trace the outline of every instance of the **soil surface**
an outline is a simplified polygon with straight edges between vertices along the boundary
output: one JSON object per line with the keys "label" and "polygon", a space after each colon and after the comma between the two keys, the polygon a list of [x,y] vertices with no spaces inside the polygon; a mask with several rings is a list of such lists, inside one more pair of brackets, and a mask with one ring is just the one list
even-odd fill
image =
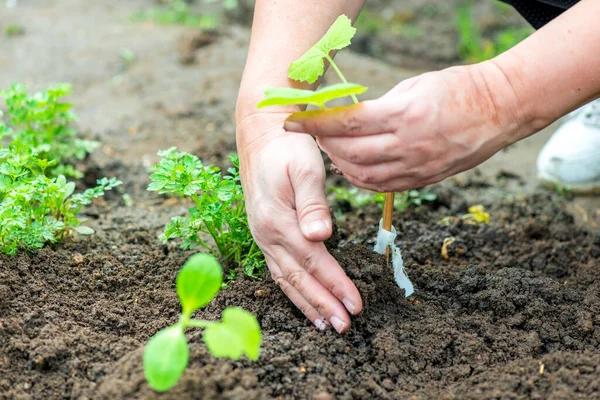
{"label": "soil surface", "polygon": [[[358,210],[332,200],[331,207],[337,217],[338,231],[328,247],[360,290],[366,307],[344,336],[330,329],[322,333],[301,315],[268,276],[258,282],[243,277],[227,286],[210,305],[197,313],[198,318],[217,319],[226,306],[240,306],[257,315],[265,338],[258,362],[217,360],[208,353],[197,330],[188,331],[191,354],[189,367],[174,390],[159,396],[146,385],[142,370],[143,346],[154,333],[177,320],[179,308],[173,281],[181,265],[193,253],[180,250],[176,242],[164,245],[156,238],[171,216],[185,213],[186,203],[146,192],[148,166],[156,160],[155,151],[173,146],[197,154],[206,161],[225,167],[227,154],[235,150],[233,110],[248,41],[248,29],[234,24],[209,37],[198,37],[185,27],[129,22],[132,12],[152,6],[142,0],[93,2],[37,0],[0,13],[0,29],[10,23],[22,23],[26,34],[0,40],[0,87],[17,80],[38,89],[62,80],[74,83],[73,103],[80,117],[79,126],[84,135],[102,140],[103,146],[83,168],[90,182],[97,176],[118,176],[134,203],[128,207],[119,193],[111,194],[84,212],[96,235],[13,257],[0,255],[0,399],[270,399],[600,399],[600,237],[578,224],[565,197],[538,190],[524,195],[519,177],[503,174],[483,177],[473,174],[430,187],[438,200],[394,216],[407,271],[417,289],[408,300],[396,285],[383,257],[371,252],[381,210],[375,205]],[[340,66],[371,88],[370,96],[377,96],[416,71],[402,70],[356,54],[340,54]],[[472,225],[458,218],[439,224],[443,217],[464,215],[473,204],[482,204],[490,214],[490,223]],[[132,51],[136,60],[126,63],[120,55],[125,48]],[[408,6],[440,2],[396,2]],[[330,184],[340,183],[340,177],[329,177]]]}

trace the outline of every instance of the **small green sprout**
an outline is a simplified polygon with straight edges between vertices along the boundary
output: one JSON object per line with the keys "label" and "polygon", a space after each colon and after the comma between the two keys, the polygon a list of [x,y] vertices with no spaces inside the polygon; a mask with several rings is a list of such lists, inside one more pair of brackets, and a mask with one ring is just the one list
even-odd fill
{"label": "small green sprout", "polygon": [[8,37],[13,37],[22,35],[26,32],[23,26],[18,24],[10,24],[8,25],[7,25],[4,31],[5,35]]}
{"label": "small green sprout", "polygon": [[[181,248],[186,249],[202,247],[231,266],[238,267],[247,275],[253,278],[259,278],[264,272],[265,261],[262,253],[256,244],[249,228],[242,188],[239,175],[239,160],[236,155],[229,156],[234,166],[228,169],[228,175],[222,176],[219,168],[211,165],[204,165],[198,157],[187,153],[177,152],[172,148],[158,153],[162,158],[159,163],[152,168],[148,190],[170,195],[190,198],[195,205],[189,209],[189,217],[173,217],[165,227],[161,239],[165,242],[171,239],[182,238]],[[213,237],[214,246],[208,243],[198,234],[199,232]]]}
{"label": "small green sprout", "polygon": [[316,82],[324,73],[324,61],[327,60],[343,83],[330,86],[313,91],[291,88],[273,88],[265,90],[265,100],[257,104],[259,108],[270,106],[296,104],[312,104],[324,109],[326,102],[350,95],[354,103],[359,103],[355,95],[365,93],[368,88],[357,84],[348,83],[346,79],[330,55],[332,51],[340,50],[350,45],[352,39],[356,33],[356,29],[352,27],[351,20],[345,15],[340,15],[320,40],[298,59],[291,64],[288,73],[289,79],[311,83]]}
{"label": "small green sprout", "polygon": [[[350,188],[340,187],[334,187],[332,186],[328,188],[333,194],[333,199],[337,201],[345,201],[354,209],[359,209],[370,204],[379,204],[382,208],[385,200],[385,194],[381,193],[374,193],[354,187]],[[410,190],[402,193],[394,199],[394,208],[401,213],[413,206],[418,209],[424,202],[431,202],[436,200],[437,196],[433,193],[423,190]]]}
{"label": "small green sprout", "polygon": [[215,258],[206,254],[196,254],[187,261],[178,274],[176,281],[177,293],[182,306],[182,313],[177,324],[168,327],[155,334],[146,345],[143,356],[144,375],[151,388],[161,393],[172,388],[179,380],[189,362],[189,350],[185,334],[186,327],[204,328],[203,340],[211,354],[216,357],[237,360],[245,355],[251,360],[258,360],[262,338],[259,322],[252,314],[238,307],[229,307],[223,311],[222,322],[191,319],[192,313],[211,302],[221,288],[223,276],[221,267]]}

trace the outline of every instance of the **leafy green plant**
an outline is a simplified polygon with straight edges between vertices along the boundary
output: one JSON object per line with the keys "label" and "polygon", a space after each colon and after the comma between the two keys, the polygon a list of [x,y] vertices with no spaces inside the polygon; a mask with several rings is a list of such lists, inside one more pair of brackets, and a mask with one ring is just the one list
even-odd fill
{"label": "leafy green plant", "polygon": [[18,24],[11,24],[7,25],[4,31],[5,36],[10,37],[19,36],[24,34],[25,30],[23,26]]}
{"label": "leafy green plant", "polygon": [[96,146],[95,142],[85,141],[76,137],[69,125],[74,116],[69,110],[71,105],[57,101],[69,91],[69,85],[64,85],[30,96],[22,85],[14,85],[10,90],[0,92],[8,107],[7,123],[0,119],[0,220],[0,249],[7,254],[14,254],[20,249],[31,250],[62,240],[68,233],[90,234],[94,232],[90,227],[80,226],[81,220],[78,216],[82,209],[93,200],[121,183],[115,179],[100,179],[97,187],[88,189],[81,193],[75,193],[75,182],[68,182],[64,174],[80,176],[72,165],[65,163],[74,158],[82,158]]}
{"label": "leafy green plant", "polygon": [[[350,188],[340,187],[328,187],[333,194],[334,201],[347,201],[353,209],[358,209],[370,204],[379,204],[382,208],[385,200],[385,194],[381,193],[374,193],[359,189],[355,187]],[[437,199],[436,195],[425,190],[410,190],[402,193],[394,199],[394,207],[398,212],[403,212],[414,206],[418,208],[425,202],[431,202]]]}
{"label": "leafy green plant", "polygon": [[186,328],[191,327],[204,328],[203,339],[210,353],[216,357],[238,360],[245,355],[251,360],[258,360],[262,336],[258,321],[252,314],[238,307],[229,307],[222,312],[222,322],[191,319],[192,313],[211,302],[222,286],[222,269],[215,258],[206,254],[196,254],[187,261],[178,274],[176,281],[177,293],[182,306],[182,311],[179,322],[156,333],[146,345],[143,356],[144,373],[150,387],[159,392],[167,391],[177,383],[187,366],[189,359],[189,349],[185,334]]}
{"label": "leafy green plant", "polygon": [[[175,196],[190,198],[195,205],[189,209],[188,217],[176,216],[167,224],[161,238],[165,241],[176,238],[183,239],[181,246],[184,250],[201,246],[215,256],[228,263],[240,268],[247,275],[254,278],[260,277],[264,271],[265,259],[252,236],[245,211],[245,203],[239,175],[239,161],[236,155],[229,156],[234,166],[227,170],[228,174],[223,177],[219,168],[211,165],[204,165],[198,157],[187,153],[177,152],[172,148],[158,153],[162,158],[158,164],[152,168],[148,190]],[[212,236],[214,247],[199,236],[199,232]]]}
{"label": "leafy green plant", "polygon": [[[169,0],[159,7],[155,7],[147,11],[141,11],[136,13],[131,17],[135,21],[142,21],[149,20],[162,25],[182,25],[203,30],[213,30],[217,28],[220,22],[218,15],[211,13],[196,14],[187,1],[181,0]],[[225,10],[230,10],[238,7],[238,0],[203,0],[202,3],[220,3]]]}
{"label": "leafy green plant", "polygon": [[340,15],[322,38],[297,60],[290,64],[288,75],[290,79],[314,84],[324,73],[326,60],[343,83],[327,86],[314,91],[291,88],[272,88],[265,90],[265,99],[258,104],[258,108],[270,106],[295,104],[314,105],[324,110],[326,102],[343,97],[350,96],[354,103],[358,103],[356,95],[366,92],[369,88],[348,82],[330,55],[332,51],[340,50],[350,45],[352,39],[356,33],[356,29],[352,27],[351,19],[344,15]]}
{"label": "leafy green plant", "polygon": [[519,28],[509,27],[497,33],[493,39],[484,39],[478,27],[473,18],[472,1],[467,1],[457,9],[457,24],[459,39],[458,49],[461,57],[468,62],[479,62],[487,60],[496,56],[509,49],[523,40],[531,34],[532,30],[528,28]]}
{"label": "leafy green plant", "polygon": [[4,98],[8,109],[7,116],[7,123],[1,133],[0,139],[9,138],[13,144],[30,150],[37,158],[54,161],[52,165],[46,166],[45,173],[51,176],[63,175],[78,178],[82,177],[81,172],[77,171],[70,163],[75,160],[81,160],[99,147],[99,142],[78,138],[77,133],[70,125],[75,118],[75,114],[71,111],[72,104],[60,101],[62,98],[71,93],[71,86],[67,84],[61,84],[44,91],[29,95],[25,86],[20,84],[13,84],[9,90],[0,91],[0,97]]}

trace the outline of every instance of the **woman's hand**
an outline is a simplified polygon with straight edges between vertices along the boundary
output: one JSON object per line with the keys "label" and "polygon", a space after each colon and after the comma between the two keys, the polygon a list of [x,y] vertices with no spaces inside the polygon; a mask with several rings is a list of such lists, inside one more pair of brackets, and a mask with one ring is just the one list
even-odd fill
{"label": "woman's hand", "polygon": [[320,330],[330,323],[340,334],[349,328],[351,322],[348,313],[357,314],[363,309],[359,292],[336,261],[328,252],[322,242],[331,236],[332,223],[324,192],[325,172],[321,154],[313,138],[305,134],[290,134],[283,131],[283,122],[290,113],[256,113],[246,117],[238,123],[238,151],[240,159],[240,169],[250,226],[257,244],[264,253],[272,277],[290,299]]}
{"label": "woman's hand", "polygon": [[422,187],[478,165],[506,146],[518,140],[522,118],[515,95],[500,68],[492,62],[469,66],[454,67],[437,72],[427,73],[402,82],[381,98],[349,107],[342,107],[321,111],[296,112],[285,121],[285,131],[315,135],[319,145],[353,185],[380,192],[401,191]]}

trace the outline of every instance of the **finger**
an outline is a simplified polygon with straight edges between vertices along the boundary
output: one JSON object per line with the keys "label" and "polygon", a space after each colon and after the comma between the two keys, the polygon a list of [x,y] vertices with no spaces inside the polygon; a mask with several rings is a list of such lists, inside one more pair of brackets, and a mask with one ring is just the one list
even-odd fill
{"label": "finger", "polygon": [[289,132],[306,133],[315,136],[361,136],[393,132],[390,122],[390,114],[395,111],[391,101],[371,100],[350,106],[338,107],[320,111],[308,111],[296,113],[287,118],[284,125],[284,129]]}
{"label": "finger", "polygon": [[287,249],[293,258],[299,261],[301,267],[311,275],[343,304],[347,311],[354,315],[358,314],[362,309],[362,300],[359,292],[354,284],[348,277],[339,264],[327,250],[324,244],[320,243],[308,247],[304,246],[292,237],[288,242]]}
{"label": "finger", "polygon": [[358,181],[364,184],[379,184],[394,180],[411,178],[416,174],[406,169],[406,164],[402,161],[384,162],[379,164],[367,165],[357,165],[346,161],[340,158],[333,156],[329,156],[332,160],[345,176],[350,176],[354,178]]}
{"label": "finger", "polygon": [[[287,285],[279,285],[285,294],[302,313],[320,330],[324,330],[327,325],[324,318],[319,313],[292,285]],[[277,277],[283,276],[281,269],[277,263],[275,262],[273,258],[265,254],[265,259],[274,280],[277,281]]]}
{"label": "finger", "polygon": [[308,163],[304,164],[298,162],[291,165],[289,173],[290,179],[294,192],[297,217],[304,238],[299,239],[303,243],[305,238],[311,241],[321,242],[329,238],[332,232],[332,221],[328,206],[326,202],[324,190],[325,172],[322,161],[318,168],[310,167]]}
{"label": "finger", "polygon": [[368,165],[394,160],[398,158],[398,148],[401,144],[397,136],[393,133],[385,133],[377,135],[350,137],[318,137],[317,142],[320,148],[328,154],[328,155],[343,159],[353,164]]}
{"label": "finger", "polygon": [[329,291],[312,275],[306,270],[301,267],[285,248],[281,247],[273,252],[273,256],[277,259],[279,264],[284,266],[281,270],[282,274],[274,278],[279,286],[287,293],[291,290],[290,286],[299,292],[302,297],[321,315],[325,317],[338,333],[343,333],[350,327],[350,320],[349,316],[341,302]]}

